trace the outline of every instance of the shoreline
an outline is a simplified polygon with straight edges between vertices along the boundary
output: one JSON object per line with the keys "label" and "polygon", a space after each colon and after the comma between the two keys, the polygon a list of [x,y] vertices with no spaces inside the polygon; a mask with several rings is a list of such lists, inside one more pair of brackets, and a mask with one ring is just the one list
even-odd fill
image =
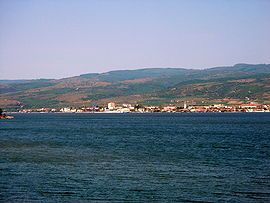
{"label": "shoreline", "polygon": [[114,111],[116,112],[6,112],[9,114],[152,114],[157,114],[180,113],[197,113],[201,114],[206,113],[270,113],[270,111],[251,111],[243,112],[239,111],[233,112],[118,112]]}

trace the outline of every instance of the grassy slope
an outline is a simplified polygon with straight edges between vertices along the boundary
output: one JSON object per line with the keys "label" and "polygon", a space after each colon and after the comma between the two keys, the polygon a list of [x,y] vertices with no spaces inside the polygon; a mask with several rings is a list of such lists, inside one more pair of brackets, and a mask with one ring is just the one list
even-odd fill
{"label": "grassy slope", "polygon": [[0,105],[4,107],[15,107],[19,105],[23,105],[27,108],[50,107],[59,107],[67,105],[79,106],[82,105],[88,105],[92,102],[102,103],[112,100],[119,102],[127,101],[133,103],[138,102],[146,104],[156,104],[169,103],[173,100],[186,99],[200,100],[201,99],[212,101],[226,98],[242,100],[246,100],[246,97],[263,102],[269,102],[270,88],[270,65],[258,65],[238,64],[232,67],[222,67],[203,70],[195,70],[164,68],[116,71],[100,74],[87,74],[75,77],[58,80],[38,80],[18,82],[0,82]]}

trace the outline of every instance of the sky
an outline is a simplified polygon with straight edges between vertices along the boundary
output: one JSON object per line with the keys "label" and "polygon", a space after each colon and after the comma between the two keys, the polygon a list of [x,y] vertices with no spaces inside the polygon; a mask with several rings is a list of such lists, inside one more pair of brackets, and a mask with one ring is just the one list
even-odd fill
{"label": "sky", "polygon": [[0,79],[25,79],[48,78],[60,78],[95,72],[104,72],[112,70],[165,67],[186,68],[202,68],[233,65],[239,63],[270,63],[270,0],[264,0],[127,0],[0,0]]}

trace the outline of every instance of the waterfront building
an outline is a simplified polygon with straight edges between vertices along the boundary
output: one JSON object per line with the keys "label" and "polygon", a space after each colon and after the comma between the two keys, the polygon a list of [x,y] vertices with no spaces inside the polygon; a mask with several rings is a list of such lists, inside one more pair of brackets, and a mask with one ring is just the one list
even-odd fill
{"label": "waterfront building", "polygon": [[184,105],[184,109],[188,108],[187,107],[187,104],[185,100]]}
{"label": "waterfront building", "polygon": [[109,110],[114,110],[116,108],[116,104],[113,102],[109,102],[111,103],[107,103],[109,104],[107,105]]}

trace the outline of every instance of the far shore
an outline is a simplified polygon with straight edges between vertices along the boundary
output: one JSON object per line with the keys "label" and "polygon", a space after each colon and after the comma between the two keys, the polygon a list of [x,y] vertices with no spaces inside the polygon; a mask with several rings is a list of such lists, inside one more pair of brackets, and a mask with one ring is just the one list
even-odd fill
{"label": "far shore", "polygon": [[6,112],[9,114],[167,114],[171,113],[175,114],[175,113],[184,114],[197,113],[195,114],[213,113],[248,113],[270,113],[270,111],[261,111],[243,112],[239,111],[235,112],[120,112],[114,111],[116,112]]}

